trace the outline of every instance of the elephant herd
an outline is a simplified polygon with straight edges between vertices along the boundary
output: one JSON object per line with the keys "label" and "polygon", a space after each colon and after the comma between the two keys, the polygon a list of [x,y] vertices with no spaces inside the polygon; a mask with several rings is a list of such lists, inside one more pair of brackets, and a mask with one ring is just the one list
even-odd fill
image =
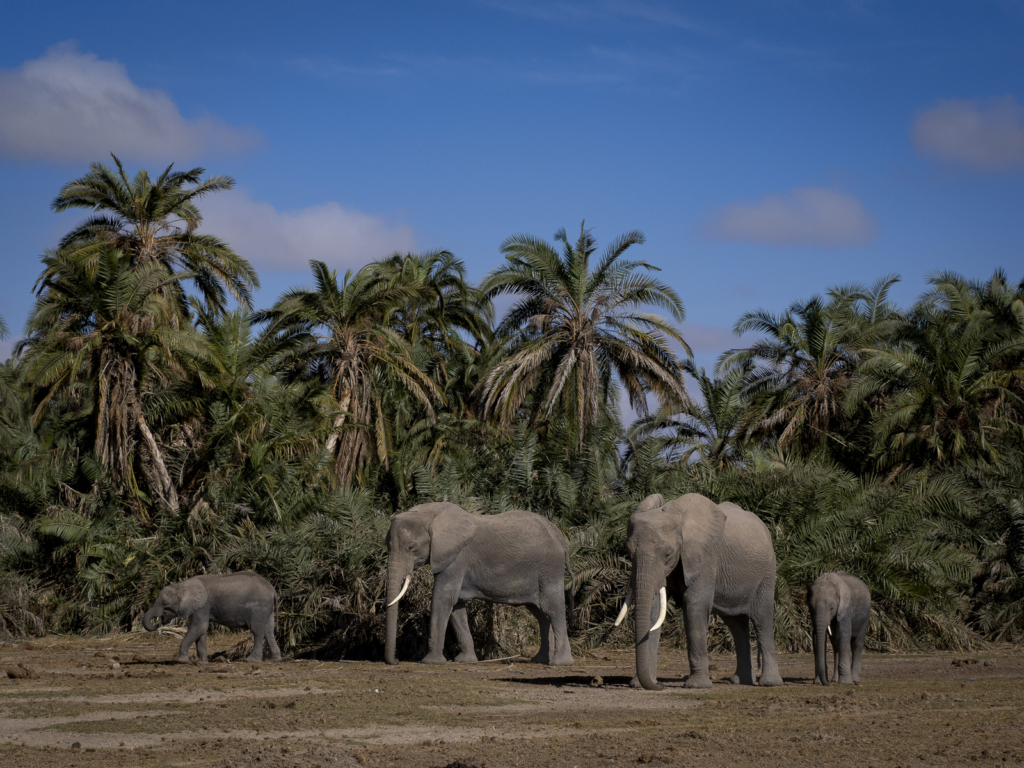
{"label": "elephant herd", "polygon": [[[776,562],[769,530],[757,516],[729,502],[717,504],[698,494],[688,494],[667,502],[657,493],[643,500],[629,519],[627,549],[632,565],[629,590],[615,625],[622,623],[631,605],[635,605],[636,688],[662,690],[657,675],[659,637],[670,595],[683,613],[690,673],[683,685],[688,688],[711,687],[706,646],[710,616],[719,615],[733,636],[738,661],[732,683],[755,684],[750,639],[751,624],[763,659],[759,685],[782,685],[774,645],[773,623]],[[429,563],[434,576],[426,663],[444,663],[443,646],[449,621],[460,646],[455,662],[477,661],[465,607],[466,601],[474,599],[527,607],[540,624],[540,650],[531,661],[557,666],[573,665],[566,624],[566,598],[572,600],[573,589],[564,587],[569,564],[566,542],[558,528],[541,515],[519,510],[493,515],[474,515],[449,502],[422,504],[394,516],[388,533],[385,662],[395,665],[399,602],[408,589],[414,570]],[[273,661],[281,658],[274,634],[277,599],[275,587],[251,570],[224,575],[202,575],[165,587],[142,619],[145,630],[155,631],[157,622],[189,617],[189,627],[179,649],[178,662],[188,662],[189,647],[195,642],[199,662],[207,662],[206,637],[210,622],[253,631],[255,645],[247,660],[261,661],[265,639]],[[832,682],[859,683],[862,654],[870,615],[870,591],[860,579],[842,572],[822,574],[807,593],[813,632],[816,683],[829,685],[826,639],[830,637],[834,655]]]}

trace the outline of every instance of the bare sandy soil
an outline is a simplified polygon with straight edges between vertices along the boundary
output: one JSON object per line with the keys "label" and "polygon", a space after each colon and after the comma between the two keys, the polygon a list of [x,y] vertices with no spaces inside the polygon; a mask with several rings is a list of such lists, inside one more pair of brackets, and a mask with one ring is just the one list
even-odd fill
{"label": "bare sandy soil", "polygon": [[[414,766],[418,768],[655,765],[724,767],[742,763],[759,766],[1024,766],[1024,651],[1008,647],[970,654],[866,655],[862,686],[812,686],[813,664],[808,655],[782,656],[779,667],[787,684],[780,688],[739,687],[724,682],[734,664],[727,656],[713,659],[712,674],[717,684],[709,691],[687,691],[682,686],[687,661],[681,652],[663,648],[659,673],[667,688],[661,692],[634,691],[627,686],[634,669],[631,650],[600,650],[578,658],[573,668],[549,668],[520,661],[437,667],[408,663],[393,667],[367,662],[212,663],[206,666],[173,664],[178,640],[146,633],[99,638],[47,638],[0,647],[0,765],[15,767],[138,766]],[[210,652],[231,648],[239,635],[212,635]]]}

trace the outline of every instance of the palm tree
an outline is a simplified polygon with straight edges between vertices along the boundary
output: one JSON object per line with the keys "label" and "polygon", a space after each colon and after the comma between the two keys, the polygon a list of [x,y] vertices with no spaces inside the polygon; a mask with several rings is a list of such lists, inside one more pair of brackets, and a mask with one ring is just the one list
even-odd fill
{"label": "palm tree", "polygon": [[612,400],[616,379],[625,389],[632,407],[642,416],[648,413],[646,396],[651,391],[662,404],[686,402],[687,396],[679,359],[669,343],[675,341],[689,354],[689,348],[677,329],[666,319],[643,310],[647,304],[666,309],[680,323],[686,316],[681,300],[670,286],[636,270],[657,271],[647,262],[619,260],[630,247],[645,242],[642,233],[633,230],[611,242],[592,269],[591,260],[598,244],[583,224],[577,241],[571,244],[563,228],[554,237],[563,246],[561,255],[548,243],[529,235],[513,235],[501,246],[508,263],[488,275],[482,288],[487,299],[508,292],[520,298],[508,312],[496,332],[505,339],[505,354],[479,385],[486,416],[496,416],[505,427],[513,424],[529,394],[542,387],[534,409],[547,417],[560,405],[568,416],[568,449],[576,452],[583,444],[587,428],[598,420],[601,401]]}
{"label": "palm tree", "polygon": [[270,322],[269,330],[292,342],[294,371],[299,374],[308,373],[328,384],[336,406],[333,425],[326,442],[326,451],[334,457],[336,479],[347,485],[369,457],[371,439],[380,460],[387,463],[389,452],[389,418],[383,402],[385,384],[394,383],[417,401],[431,419],[434,414],[433,403],[441,398],[440,388],[414,362],[411,345],[384,321],[400,306],[418,300],[418,289],[384,277],[372,264],[354,273],[348,272],[339,286],[337,271],[316,260],[310,262],[316,284],[314,289],[293,289],[285,293],[271,310],[254,314],[255,322]]}
{"label": "palm tree", "polygon": [[1021,378],[1020,362],[1024,359],[1024,332],[1012,323],[997,322],[992,311],[983,306],[975,287],[946,273],[930,279],[935,289],[920,301],[891,343],[865,350],[861,381],[852,394],[856,400],[879,392],[888,395],[875,423],[875,449],[886,465],[901,463],[952,465],[970,457],[991,462],[998,457],[999,438],[1016,447],[1024,437],[1024,429],[1015,414],[1024,413],[1024,397],[1013,387]]}
{"label": "palm tree", "polygon": [[387,324],[414,346],[424,343],[430,345],[438,352],[448,356],[465,347],[466,343],[459,331],[467,334],[478,347],[491,337],[490,323],[493,315],[490,304],[466,282],[464,263],[448,251],[439,250],[420,254],[395,254],[370,266],[380,274],[412,294],[415,300],[395,306],[387,317]]}
{"label": "palm tree", "polygon": [[[257,274],[249,263],[218,238],[197,232],[202,220],[195,202],[211,193],[231,189],[235,182],[229,176],[214,176],[203,181],[204,168],[174,173],[172,164],[154,181],[144,169],[130,179],[118,158],[113,155],[116,171],[100,163],[91,164],[89,173],[66,184],[50,205],[55,212],[78,208],[91,209],[96,213],[65,236],[59,246],[94,269],[112,246],[122,252],[133,266],[157,261],[170,271],[192,281],[209,311],[219,314],[225,310],[227,293],[251,309],[251,289],[260,287]],[[175,294],[182,315],[187,314],[186,298],[175,283],[165,289]],[[39,281],[45,288],[52,275],[45,270]]]}
{"label": "palm tree", "polygon": [[737,335],[754,330],[767,336],[747,348],[730,350],[723,355],[715,372],[724,373],[754,361],[758,365],[748,375],[746,393],[750,396],[752,405],[766,411],[755,431],[764,436],[774,435],[782,447],[797,445],[805,448],[826,445],[829,439],[845,446],[841,436],[845,427],[844,394],[853,382],[863,350],[891,328],[898,311],[888,302],[888,291],[898,278],[886,275],[867,290],[855,285],[830,289],[827,299],[816,295],[806,302],[795,302],[780,316],[762,310],[744,313],[733,329]]}
{"label": "palm tree", "polygon": [[667,429],[672,441],[666,446],[672,453],[671,460],[683,466],[695,455],[710,466],[720,470],[743,462],[747,445],[750,441],[750,427],[752,422],[756,422],[758,414],[746,393],[753,368],[752,363],[734,365],[719,378],[712,378],[689,358],[684,364],[684,370],[696,380],[701,394],[701,401],[692,400],[676,414],[655,414],[642,424],[648,432]]}
{"label": "palm tree", "polygon": [[143,400],[153,382],[166,380],[169,374],[181,373],[203,355],[203,347],[190,324],[179,328],[171,322],[174,310],[164,290],[190,275],[173,271],[157,260],[133,267],[122,252],[108,245],[97,253],[93,268],[63,249],[47,254],[43,260],[48,277],[28,320],[28,337],[18,344],[18,352],[23,352],[26,375],[41,394],[34,418],[37,422],[55,397],[88,382],[92,399],[95,456],[128,488],[138,489],[134,474],[135,438],[139,438],[149,461],[140,462],[151,492],[163,508],[177,510],[178,496],[160,448],[145,418]]}

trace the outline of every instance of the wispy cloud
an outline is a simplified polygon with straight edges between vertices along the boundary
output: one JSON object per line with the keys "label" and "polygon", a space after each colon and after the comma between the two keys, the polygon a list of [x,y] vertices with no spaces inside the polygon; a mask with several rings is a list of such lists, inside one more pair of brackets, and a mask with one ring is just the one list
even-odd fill
{"label": "wispy cloud", "polygon": [[982,172],[1005,172],[1024,169],[1024,107],[1011,96],[981,101],[953,99],[941,102],[918,115],[912,127],[912,136],[918,151],[927,156]]}
{"label": "wispy cloud", "polygon": [[262,137],[253,129],[233,127],[211,116],[190,120],[183,117],[170,97],[160,91],[141,88],[129,78],[123,65],[115,61],[105,61],[90,53],[79,53],[73,41],[51,47],[42,58],[27,61],[16,69],[0,71],[0,154],[21,160],[79,161],[96,159],[112,152],[128,159],[189,159],[209,151],[238,151],[261,144]]}
{"label": "wispy cloud", "polygon": [[863,244],[871,240],[875,229],[874,220],[857,199],[849,195],[826,188],[800,188],[785,193],[769,195],[755,202],[739,202],[723,207],[704,226],[705,234],[711,238],[777,245],[809,245],[835,247]]}
{"label": "wispy cloud", "polygon": [[634,20],[647,23],[695,31],[703,29],[702,25],[682,14],[667,4],[639,2],[629,2],[625,0],[603,0],[599,2],[580,3],[568,2],[515,2],[511,0],[481,0],[481,4],[504,12],[528,17],[552,23],[571,24],[586,20],[609,21]]}
{"label": "wispy cloud", "polygon": [[396,251],[410,251],[415,249],[416,241],[410,228],[403,224],[391,224],[382,219],[363,212],[345,208],[333,201],[297,210],[280,211],[267,202],[253,200],[245,191],[236,190],[203,200],[204,228],[225,240],[258,269],[266,271],[305,270],[310,259],[317,259],[335,268],[355,268]]}

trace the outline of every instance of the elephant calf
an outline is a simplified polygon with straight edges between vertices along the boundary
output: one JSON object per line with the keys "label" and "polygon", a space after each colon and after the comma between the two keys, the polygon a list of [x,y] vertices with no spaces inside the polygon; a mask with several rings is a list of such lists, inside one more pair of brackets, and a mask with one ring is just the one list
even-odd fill
{"label": "elephant calf", "polygon": [[143,618],[143,626],[148,631],[156,630],[158,616],[165,624],[175,619],[189,617],[188,630],[181,644],[177,661],[187,664],[189,647],[195,642],[199,663],[207,663],[206,637],[211,621],[230,628],[246,627],[253,632],[255,647],[246,659],[251,662],[262,661],[264,638],[269,643],[271,660],[278,661],[281,655],[274,636],[277,601],[276,590],[268,581],[252,571],[242,571],[224,575],[206,575],[195,577],[164,587]]}
{"label": "elephant calf", "polygon": [[462,648],[456,662],[474,662],[476,658],[465,608],[466,600],[479,598],[498,603],[526,606],[540,623],[540,650],[532,661],[557,666],[573,665],[566,625],[564,576],[569,564],[566,543],[560,531],[549,520],[528,511],[510,511],[495,515],[473,515],[455,504],[445,502],[423,504],[394,516],[388,533],[387,606],[385,659],[388,664],[397,664],[396,649],[398,603],[408,588],[413,571],[429,562],[434,575],[428,654],[422,661],[426,663],[444,663],[443,646],[449,618]]}
{"label": "elephant calf", "polygon": [[829,685],[826,643],[826,635],[830,635],[834,656],[833,682],[846,683],[859,683],[861,678],[861,660],[869,623],[871,598],[869,589],[863,581],[847,573],[841,571],[822,574],[812,584],[807,595],[812,624],[815,664],[815,684]]}

